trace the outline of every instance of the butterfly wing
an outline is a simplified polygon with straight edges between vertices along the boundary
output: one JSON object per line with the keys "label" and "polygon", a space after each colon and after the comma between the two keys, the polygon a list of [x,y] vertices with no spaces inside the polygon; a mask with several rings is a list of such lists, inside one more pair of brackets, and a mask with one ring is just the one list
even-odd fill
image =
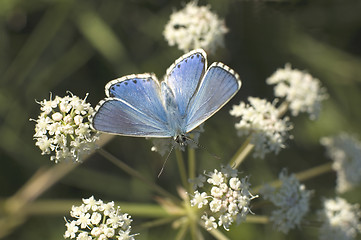
{"label": "butterfly wing", "polygon": [[170,137],[171,135],[168,129],[167,118],[166,112],[160,97],[160,86],[158,81],[153,74],[139,74],[126,76],[109,82],[106,86],[105,92],[108,98],[100,102],[92,119],[92,125],[96,130],[104,132],[128,136],[151,137]]}
{"label": "butterfly wing", "polygon": [[107,97],[121,99],[133,106],[137,108],[141,112],[142,112],[150,118],[158,120],[160,122],[166,121],[166,113],[160,97],[160,86],[159,82],[154,74],[132,74],[124,77],[113,80],[107,83],[105,87],[105,93]]}
{"label": "butterfly wing", "polygon": [[237,73],[225,65],[221,63],[213,63],[209,68],[201,82],[197,92],[196,92],[189,105],[186,120],[186,124],[185,128],[187,132],[191,131],[209,118],[214,114],[221,108],[237,93],[241,86],[241,82]]}
{"label": "butterfly wing", "polygon": [[188,105],[198,86],[201,78],[202,78],[205,72],[207,63],[206,62],[206,53],[202,49],[198,49],[190,52],[184,55],[178,59],[168,68],[165,81],[174,94],[175,102],[177,103],[180,117],[184,117],[186,113]]}

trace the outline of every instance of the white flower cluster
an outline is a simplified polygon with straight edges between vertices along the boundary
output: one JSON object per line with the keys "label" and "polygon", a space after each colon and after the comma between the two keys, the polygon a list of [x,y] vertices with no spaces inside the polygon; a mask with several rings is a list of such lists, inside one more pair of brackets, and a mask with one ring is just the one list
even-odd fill
{"label": "white flower cluster", "polygon": [[214,172],[205,173],[194,180],[190,181],[194,183],[194,189],[201,188],[207,189],[208,186],[204,186],[207,181],[211,188],[205,191],[201,192],[197,190],[193,193],[193,197],[191,200],[191,206],[195,206],[198,208],[203,208],[205,211],[201,218],[203,221],[205,228],[209,231],[217,228],[217,225],[222,226],[228,231],[231,224],[235,221],[239,224],[246,219],[246,216],[250,211],[249,205],[251,200],[257,197],[252,195],[249,191],[249,187],[250,185],[247,177],[239,179],[237,170],[232,169],[231,167],[221,167],[221,172],[215,169]]}
{"label": "white flower cluster", "polygon": [[67,229],[63,237],[78,240],[90,240],[94,239],[101,240],[113,239],[122,240],[134,240],[134,235],[130,234],[131,229],[130,225],[132,221],[131,217],[127,214],[120,214],[120,207],[114,208],[114,202],[103,203],[103,200],[95,200],[93,196],[88,199],[83,199],[83,204],[79,206],[73,206],[70,215],[76,219],[69,222],[66,218],[66,225]]}
{"label": "white flower cluster", "polygon": [[[184,145],[179,144],[175,144],[175,142],[173,138],[146,138],[151,140],[154,146],[152,146],[151,151],[157,152],[162,156],[169,153],[172,147],[184,151]],[[204,132],[204,124],[202,124],[187,134],[187,137],[189,137],[193,140],[187,140],[186,142],[188,147],[195,148],[197,148],[200,136],[201,133]]]}
{"label": "white flower cluster", "polygon": [[361,224],[360,222],[361,212],[358,204],[353,205],[349,204],[346,200],[338,197],[335,199],[326,199],[323,204],[324,208],[319,214],[320,219],[323,223],[320,229],[319,239],[324,240],[349,240],[356,239],[357,234],[361,232]]}
{"label": "white flower cluster", "polygon": [[211,12],[209,6],[197,6],[197,2],[190,2],[181,10],[172,14],[169,21],[166,25],[163,34],[170,46],[177,45],[180,50],[187,52],[193,49],[202,48],[206,51],[211,53],[215,52],[216,48],[224,45],[224,35],[228,30],[225,25],[224,21],[220,20],[217,15]]}
{"label": "white flower cluster", "polygon": [[354,137],[349,135],[345,133],[342,133],[337,136],[331,137],[325,137],[321,139],[321,144],[326,147],[326,153],[333,161],[332,167],[337,173],[337,179],[336,192],[343,193],[347,191],[360,183],[361,183],[361,142]]}
{"label": "white flower cluster", "polygon": [[284,147],[284,143],[289,136],[288,131],[293,127],[286,116],[282,120],[279,116],[280,114],[277,108],[272,104],[263,99],[253,97],[249,97],[248,100],[251,104],[246,104],[242,102],[238,105],[234,105],[230,113],[232,116],[241,117],[240,122],[236,123],[235,126],[239,136],[246,136],[250,135],[251,139],[250,142],[255,145],[254,157],[264,158],[267,153],[272,152],[278,153]]}
{"label": "white flower cluster", "polygon": [[94,111],[90,104],[85,102],[86,98],[82,99],[73,95],[62,97],[56,96],[54,100],[44,100],[40,102],[42,112],[36,121],[34,138],[43,155],[48,154],[55,153],[55,155],[49,158],[53,161],[58,162],[65,160],[81,161],[83,156],[87,154],[96,147],[95,142],[98,138],[98,134],[91,130],[89,118],[93,113]]}
{"label": "white flower cluster", "polygon": [[275,228],[279,231],[284,233],[288,233],[290,229],[292,229],[299,226],[303,218],[309,210],[309,203],[312,191],[306,189],[304,185],[299,183],[298,179],[292,173],[289,177],[286,170],[284,170],[279,174],[279,178],[282,183],[281,187],[277,190],[271,186],[267,186],[262,189],[261,193],[264,198],[271,201],[277,208],[277,210],[272,211],[270,219],[273,223]]}
{"label": "white flower cluster", "polygon": [[314,120],[317,118],[321,110],[321,101],[325,100],[327,96],[325,88],[321,87],[321,83],[318,79],[314,78],[308,73],[295,69],[291,69],[291,64],[286,64],[284,69],[279,69],[265,81],[270,85],[277,84],[274,88],[274,93],[276,97],[285,97],[286,101],[289,103],[289,107],[293,116],[297,116],[301,112],[308,112],[310,119]]}

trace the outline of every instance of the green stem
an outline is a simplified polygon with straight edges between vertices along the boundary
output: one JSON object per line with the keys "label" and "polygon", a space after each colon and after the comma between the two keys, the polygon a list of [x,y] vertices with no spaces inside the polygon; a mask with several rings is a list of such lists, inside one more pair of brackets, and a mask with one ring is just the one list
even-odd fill
{"label": "green stem", "polygon": [[179,204],[180,200],[162,188],[157,185],[152,181],[149,181],[151,180],[145,178],[144,175],[137,171],[132,168],[116,157],[105,150],[101,148],[97,150],[99,154],[100,154],[111,162],[130,175],[140,180],[154,190],[160,194],[165,197],[167,197]]}
{"label": "green stem", "polygon": [[189,185],[187,179],[187,175],[186,170],[182,153],[180,150],[175,150],[176,158],[179,170],[182,183],[185,189],[189,189],[186,187]]}
{"label": "green stem", "polygon": [[254,147],[255,146],[251,143],[250,143],[252,134],[251,136],[250,134],[248,137],[238,150],[234,156],[232,158],[229,164],[234,169],[238,168],[238,167],[244,160],[252,150]]}
{"label": "green stem", "polygon": [[210,231],[209,232],[215,239],[220,240],[229,240],[229,238],[222,233],[222,232],[217,229],[213,229]]}
{"label": "green stem", "polygon": [[187,222],[183,222],[183,224],[181,225],[179,230],[175,238],[175,240],[181,240],[185,239],[186,234],[188,230],[188,224]]}
{"label": "green stem", "polygon": [[[333,171],[332,167],[332,163],[325,163],[327,164],[320,165],[298,173],[297,172],[296,176],[299,181],[305,181],[318,176],[322,174],[327,173]],[[273,187],[277,187],[281,186],[282,182],[279,180],[275,180],[268,185],[271,185]],[[259,186],[253,189],[253,194],[257,194],[263,186],[264,185],[260,186]]]}
{"label": "green stem", "polygon": [[287,111],[289,106],[289,102],[285,101],[278,107],[279,114],[278,112],[278,117],[281,118]]}
{"label": "green stem", "polygon": [[246,222],[248,223],[265,224],[269,223],[269,217],[265,216],[255,215],[250,215],[250,213],[247,217]]}
{"label": "green stem", "polygon": [[199,233],[200,234],[197,221],[199,217],[198,213],[197,215],[198,210],[197,208],[191,207],[188,195],[184,198],[184,201],[183,206],[187,213],[187,218],[190,230],[191,240],[203,239],[199,237]]}
{"label": "green stem", "polygon": [[171,216],[173,217],[163,218],[158,219],[143,223],[134,227],[134,229],[132,226],[133,231],[136,232],[143,231],[141,230],[148,229],[154,227],[158,227],[163,225],[172,223],[174,220],[178,218],[178,216],[174,217],[175,216]]}
{"label": "green stem", "polygon": [[[188,173],[189,179],[193,179],[195,178],[196,168],[195,151],[195,149],[190,147],[188,147]],[[189,192],[192,188],[192,184],[188,184],[189,188],[188,190]]]}
{"label": "green stem", "polygon": [[192,240],[196,240],[199,239],[198,236],[197,232],[198,232],[197,224],[193,221],[189,223],[190,225],[190,230],[191,238]]}
{"label": "green stem", "polygon": [[296,176],[300,181],[304,181],[320,175],[326,173],[333,171],[332,166],[332,162],[328,163],[314,167],[304,171],[297,173]]}

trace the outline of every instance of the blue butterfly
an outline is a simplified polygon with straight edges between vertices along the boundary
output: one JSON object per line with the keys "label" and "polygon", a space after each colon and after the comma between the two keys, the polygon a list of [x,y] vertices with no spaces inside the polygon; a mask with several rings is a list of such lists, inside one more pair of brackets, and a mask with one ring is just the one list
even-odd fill
{"label": "blue butterfly", "polygon": [[201,49],[190,51],[178,59],[168,68],[164,81],[159,82],[154,74],[144,74],[130,75],[110,81],[105,87],[106,98],[99,103],[92,119],[92,127],[98,131],[126,136],[163,138],[173,137],[176,142],[182,145],[186,144],[186,134],[193,130],[213,115],[221,108],[237,93],[241,86],[241,82],[237,73],[222,63],[218,62],[214,63],[207,69],[206,53]]}

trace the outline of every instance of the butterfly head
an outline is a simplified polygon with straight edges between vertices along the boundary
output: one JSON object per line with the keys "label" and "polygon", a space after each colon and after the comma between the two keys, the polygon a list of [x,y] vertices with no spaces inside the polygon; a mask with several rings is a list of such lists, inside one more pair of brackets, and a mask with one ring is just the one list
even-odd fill
{"label": "butterfly head", "polygon": [[183,147],[184,146],[186,146],[187,142],[187,141],[189,138],[184,134],[178,134],[178,135],[174,137],[174,141],[179,144],[179,145]]}

